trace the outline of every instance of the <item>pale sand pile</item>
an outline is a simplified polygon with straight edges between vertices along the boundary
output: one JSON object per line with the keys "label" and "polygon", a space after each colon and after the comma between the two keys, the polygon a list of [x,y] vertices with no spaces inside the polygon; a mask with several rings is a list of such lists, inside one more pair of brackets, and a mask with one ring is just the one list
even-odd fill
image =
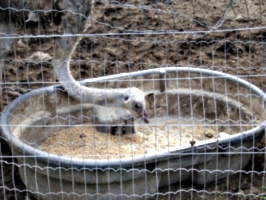
{"label": "pale sand pile", "polygon": [[198,125],[187,124],[187,126],[181,125],[179,121],[179,127],[173,120],[159,125],[149,126],[145,125],[141,126],[140,125],[136,126],[137,133],[133,134],[117,135],[113,135],[99,132],[90,124],[77,125],[51,134],[47,139],[40,147],[41,150],[52,154],[61,155],[78,158],[102,159],[109,159],[131,157],[137,155],[142,155],[162,151],[166,151],[170,148],[177,147],[184,143],[188,144],[192,141],[200,141],[215,137],[216,137],[216,131],[214,126],[209,126],[207,127]]}

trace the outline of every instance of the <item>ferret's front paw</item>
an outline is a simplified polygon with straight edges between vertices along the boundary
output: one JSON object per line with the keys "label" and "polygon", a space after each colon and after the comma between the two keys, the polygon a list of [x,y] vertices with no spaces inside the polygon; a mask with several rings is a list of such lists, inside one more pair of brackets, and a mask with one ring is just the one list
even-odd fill
{"label": "ferret's front paw", "polygon": [[123,119],[122,123],[115,125],[110,126],[110,133],[113,135],[123,135],[129,133],[133,134],[135,133],[134,122],[134,118],[132,117],[129,118],[124,120]]}

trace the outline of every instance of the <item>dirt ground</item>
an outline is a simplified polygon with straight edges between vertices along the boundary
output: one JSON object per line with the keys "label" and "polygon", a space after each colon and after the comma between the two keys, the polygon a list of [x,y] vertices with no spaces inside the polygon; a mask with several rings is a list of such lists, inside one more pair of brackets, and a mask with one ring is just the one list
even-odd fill
{"label": "dirt ground", "polygon": [[[93,28],[87,31],[94,36],[82,39],[74,55],[71,68],[73,76],[78,80],[107,75],[153,68],[178,65],[185,66],[192,66],[217,70],[241,77],[266,91],[265,65],[266,51],[266,2],[258,0],[234,0],[230,1],[198,0],[122,0],[115,3],[97,2],[93,12]],[[51,63],[54,41],[52,37],[45,38],[16,39],[6,58],[3,76],[4,80],[3,101],[4,106],[21,94],[31,90],[54,84],[55,80]],[[155,199],[266,199],[265,147],[264,140],[257,145],[258,151],[245,169],[225,182],[202,186],[194,185],[190,182],[178,183],[159,190],[161,194]],[[25,187],[19,178],[17,170],[12,164],[14,160],[9,157],[10,153],[4,141],[2,141],[2,155],[9,158],[3,159],[1,165],[2,185],[6,186],[0,195],[4,195],[2,199],[25,199],[26,192]],[[56,34],[61,27],[51,26],[49,30],[41,33],[47,35]],[[39,55],[33,54],[39,51],[47,54],[41,61]],[[17,34],[25,34],[25,30],[19,29]],[[12,172],[15,178],[9,177]]]}

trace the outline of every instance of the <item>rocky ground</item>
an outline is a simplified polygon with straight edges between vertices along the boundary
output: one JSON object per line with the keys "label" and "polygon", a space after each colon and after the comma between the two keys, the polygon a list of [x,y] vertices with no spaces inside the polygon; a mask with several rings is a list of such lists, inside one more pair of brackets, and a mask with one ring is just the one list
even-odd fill
{"label": "rocky ground", "polygon": [[[217,70],[241,77],[266,91],[265,64],[266,52],[265,48],[266,34],[266,2],[258,0],[205,1],[199,0],[188,1],[184,0],[123,0],[110,3],[98,1],[95,6],[93,13],[93,26],[88,32],[94,36],[82,39],[75,53],[71,67],[73,76],[78,80],[107,75],[173,65],[192,66]],[[4,85],[2,106],[6,105],[16,97],[31,90],[54,84],[56,80],[54,76],[51,61],[53,53],[54,39],[51,37],[45,38],[15,39],[12,47],[7,55],[3,72]],[[160,189],[158,199],[266,199],[265,150],[265,144],[262,140],[257,146],[261,153],[256,153],[252,160],[242,173],[237,174],[225,182],[202,186],[194,185],[190,182],[174,184],[168,187]],[[27,194],[24,186],[19,177],[16,166],[6,143],[2,141],[1,146],[2,150],[1,175],[0,179],[2,182],[1,199],[24,199]],[[41,33],[46,35],[57,34],[60,28],[53,25],[48,30]],[[24,29],[19,29],[17,33],[21,35],[25,34]]]}

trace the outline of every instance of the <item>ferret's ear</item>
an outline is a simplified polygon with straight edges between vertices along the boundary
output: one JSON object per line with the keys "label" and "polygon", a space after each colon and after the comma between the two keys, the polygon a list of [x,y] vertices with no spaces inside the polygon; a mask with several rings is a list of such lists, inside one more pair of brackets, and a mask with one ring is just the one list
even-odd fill
{"label": "ferret's ear", "polygon": [[154,96],[154,93],[152,92],[148,92],[150,93],[146,93],[144,94],[145,98],[149,97]]}
{"label": "ferret's ear", "polygon": [[155,95],[159,93],[159,91],[147,91],[149,92],[145,92],[144,95],[146,97],[150,97]]}

